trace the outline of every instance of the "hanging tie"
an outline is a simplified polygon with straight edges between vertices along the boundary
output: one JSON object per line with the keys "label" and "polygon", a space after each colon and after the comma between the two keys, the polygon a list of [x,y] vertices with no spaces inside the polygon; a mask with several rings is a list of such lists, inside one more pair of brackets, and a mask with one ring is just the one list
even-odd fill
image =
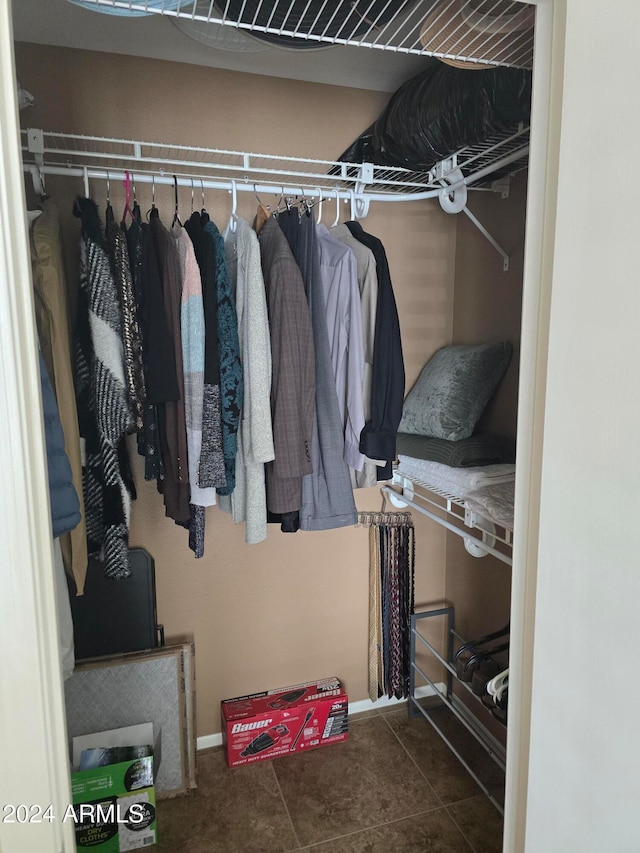
{"label": "hanging tie", "polygon": [[378,527],[371,525],[369,529],[370,558],[369,569],[369,696],[372,701],[377,701],[380,694],[379,685],[382,684],[381,659],[380,590],[380,560],[379,537]]}

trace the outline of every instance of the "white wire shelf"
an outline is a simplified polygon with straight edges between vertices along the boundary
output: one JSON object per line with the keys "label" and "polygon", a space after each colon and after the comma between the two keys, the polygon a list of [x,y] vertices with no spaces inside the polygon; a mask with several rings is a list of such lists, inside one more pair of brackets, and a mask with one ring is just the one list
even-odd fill
{"label": "white wire shelf", "polygon": [[63,133],[30,129],[22,131],[23,159],[26,167],[38,167],[43,174],[78,174],[93,178],[117,178],[126,169],[139,181],[168,183],[175,174],[181,184],[226,189],[234,188],[240,191],[282,192],[286,195],[304,195],[349,198],[351,193],[360,200],[416,200],[441,195],[444,186],[485,184],[499,173],[513,173],[527,165],[529,128],[521,126],[512,131],[486,140],[484,144],[461,149],[428,171],[418,172],[398,167],[350,163],[191,146]]}
{"label": "white wire shelf", "polygon": [[472,511],[467,507],[463,498],[425,481],[406,474],[400,469],[395,469],[392,488],[388,486],[383,487],[383,492],[399,505],[405,503],[463,538],[468,550],[476,556],[481,556],[482,552],[491,554],[507,564],[512,565],[511,554],[513,543],[511,530],[492,522],[488,525],[484,517]]}
{"label": "white wire shelf", "polygon": [[441,58],[454,63],[530,68],[533,60],[533,28],[535,7],[512,0],[421,0],[294,0],[150,0],[83,0],[84,7],[115,11],[165,15],[216,26],[234,27],[276,45],[299,39],[307,48],[325,44],[342,45]]}

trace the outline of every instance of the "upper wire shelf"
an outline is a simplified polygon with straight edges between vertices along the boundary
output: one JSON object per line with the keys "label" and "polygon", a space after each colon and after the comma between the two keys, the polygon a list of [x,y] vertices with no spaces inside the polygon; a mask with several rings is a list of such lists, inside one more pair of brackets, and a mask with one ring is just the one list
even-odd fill
{"label": "upper wire shelf", "polygon": [[165,15],[216,26],[226,26],[246,31],[276,46],[286,44],[288,40],[303,40],[309,48],[326,44],[343,45],[433,57],[483,66],[531,67],[533,59],[533,27],[536,7],[514,0],[365,0],[212,0],[84,0],[81,5],[124,12]]}
{"label": "upper wire shelf", "polygon": [[428,171],[416,172],[405,168],[243,152],[231,150],[34,130],[22,130],[24,165],[37,164],[44,172],[63,174],[68,170],[88,169],[93,177],[105,177],[105,171],[120,172],[128,170],[142,179],[175,175],[184,182],[193,181],[228,189],[233,181],[242,189],[273,191],[330,196],[334,192],[345,198],[350,192],[371,200],[416,199],[436,196],[446,184],[459,180],[460,169],[466,184],[485,183],[500,171],[512,173],[526,166],[530,129],[520,126],[512,131],[485,140],[483,144],[462,148]]}

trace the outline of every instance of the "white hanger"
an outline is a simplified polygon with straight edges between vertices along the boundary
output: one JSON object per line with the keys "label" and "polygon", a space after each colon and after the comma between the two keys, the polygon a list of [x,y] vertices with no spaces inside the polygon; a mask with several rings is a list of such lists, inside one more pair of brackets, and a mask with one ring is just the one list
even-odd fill
{"label": "white hanger", "polygon": [[338,190],[336,188],[335,192],[336,198],[336,218],[332,226],[335,227],[339,224],[340,216],[340,199]]}
{"label": "white hanger", "polygon": [[38,196],[43,197],[46,195],[46,191],[44,177],[39,165],[37,164],[29,166],[29,168],[32,178],[34,191]]}
{"label": "white hanger", "polygon": [[486,685],[487,693],[492,696],[495,703],[497,704],[500,700],[505,690],[508,689],[508,683],[509,669],[507,668],[490,680]]}
{"label": "white hanger", "polygon": [[231,233],[235,233],[237,229],[237,189],[236,182],[233,178],[231,181],[232,189],[231,188],[232,199],[232,209],[228,227]]}
{"label": "white hanger", "polygon": [[319,199],[317,207],[318,211],[317,216],[317,224],[320,224],[322,216],[322,209],[323,199],[322,190],[318,187],[316,187],[319,195]]}

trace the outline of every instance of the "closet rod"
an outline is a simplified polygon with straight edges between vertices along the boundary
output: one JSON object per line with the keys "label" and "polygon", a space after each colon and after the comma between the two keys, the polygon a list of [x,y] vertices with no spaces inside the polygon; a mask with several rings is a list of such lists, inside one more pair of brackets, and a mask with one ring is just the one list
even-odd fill
{"label": "closet rod", "polygon": [[[342,190],[331,187],[321,188],[317,186],[302,185],[290,186],[279,184],[267,184],[234,179],[222,180],[183,175],[177,177],[178,186],[191,189],[192,184],[197,188],[232,191],[235,183],[236,191],[292,196],[301,195],[322,198],[326,201],[335,200],[337,193],[340,200],[351,201],[354,190]],[[40,174],[96,180],[125,181],[125,171],[86,167],[36,166],[32,164],[24,164],[24,171],[30,173],[34,180],[34,189],[39,193],[38,183]],[[128,171],[135,176],[136,184],[144,183],[174,186],[173,175],[139,172],[132,166]],[[394,201],[394,196],[380,196],[374,200]],[[362,194],[356,194],[356,198],[362,198]],[[375,198],[367,193],[366,198]],[[432,194],[437,196],[437,190]]]}
{"label": "closet rod", "polygon": [[[195,187],[232,192],[235,184],[235,191],[275,195],[316,197],[328,201],[339,199],[346,202],[361,202],[366,204],[371,201],[389,202],[413,200],[422,200],[439,197],[442,189],[435,189],[415,194],[358,193],[351,189],[342,189],[335,187],[323,187],[300,184],[291,186],[231,179],[221,180],[182,175],[177,178],[178,185],[190,189],[193,181]],[[125,181],[125,171],[86,167],[38,166],[31,164],[23,164],[24,171],[31,173],[35,192],[41,195],[40,175],[49,175],[82,178],[85,182],[90,179],[96,180]],[[174,176],[137,171],[134,166],[130,166],[129,172],[134,174],[136,183],[151,183],[174,186]]]}
{"label": "closet rod", "polygon": [[482,548],[503,562],[511,566],[513,562],[511,558],[476,537],[472,537],[467,533],[449,522],[445,520],[416,502],[404,496],[400,493],[388,486],[381,486],[381,493],[392,495],[398,501],[410,506],[452,532],[464,539],[471,539],[477,541],[478,546]]}
{"label": "closet rod", "polygon": [[[235,181],[236,191],[259,192],[271,194],[297,195],[301,194],[314,197],[336,198],[336,193],[341,200],[351,201],[354,193],[353,189],[342,189],[336,186],[322,187],[315,185],[284,186],[280,184],[268,184],[240,179]],[[104,180],[108,177],[118,180],[125,180],[125,171],[114,171],[101,168],[56,166],[25,164],[24,169],[32,174],[36,191],[39,178],[38,171],[43,174]],[[528,145],[509,154],[469,176],[449,185],[444,191],[451,192],[460,187],[472,184],[520,159],[528,153]],[[379,193],[361,192],[355,194],[356,199],[383,202],[416,201],[439,197],[443,190],[441,186],[433,189],[415,193]],[[227,180],[204,178],[199,175],[187,176],[182,175],[178,179],[179,186],[190,187],[192,179],[199,186],[201,181],[205,188],[232,191],[234,184],[232,178]],[[135,157],[128,163],[129,171],[135,174],[137,182],[173,185],[173,178],[166,175],[138,171],[135,167]]]}

